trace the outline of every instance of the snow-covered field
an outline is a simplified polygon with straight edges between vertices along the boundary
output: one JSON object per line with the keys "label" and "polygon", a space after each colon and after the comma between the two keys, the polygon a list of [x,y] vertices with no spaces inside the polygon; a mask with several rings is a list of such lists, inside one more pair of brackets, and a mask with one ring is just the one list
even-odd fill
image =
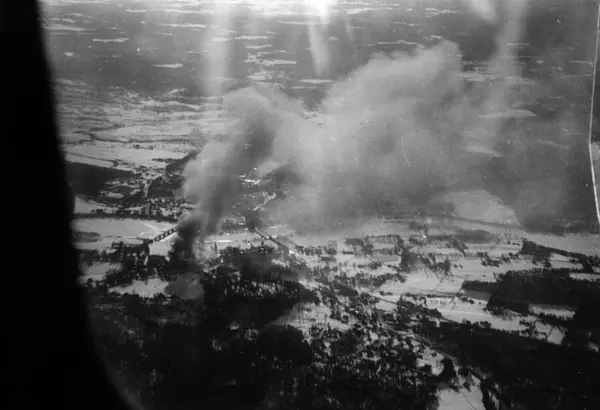
{"label": "snow-covered field", "polygon": [[91,157],[86,155],[82,155],[74,154],[68,152],[64,155],[67,162],[78,164],[83,164],[105,168],[112,168],[116,170],[121,170],[125,171],[130,170],[126,167],[120,165],[114,162],[108,160]]}
{"label": "snow-covered field", "polygon": [[133,294],[138,295],[144,297],[152,297],[158,294],[164,293],[165,289],[169,283],[158,278],[151,278],[146,281],[136,280],[130,285],[125,287],[115,287],[110,290],[122,294]]}
{"label": "snow-covered field", "polygon": [[156,161],[156,159],[179,159],[183,156],[180,152],[176,152],[158,149],[138,149],[124,146],[121,144],[106,142],[96,142],[74,145],[70,145],[66,147],[66,156],[68,161],[84,163],[111,168],[119,166],[125,169],[136,169],[141,166],[152,168],[165,168],[165,162]]}
{"label": "snow-covered field", "polygon": [[120,269],[121,265],[117,263],[101,262],[97,262],[90,266],[84,265],[82,269],[83,276],[83,280],[91,279],[99,281],[103,279],[110,270],[116,269]]}
{"label": "snow-covered field", "polygon": [[473,323],[480,322],[489,322],[495,329],[508,331],[525,330],[526,326],[519,324],[522,319],[530,320],[534,320],[534,318],[524,318],[519,315],[501,317],[493,315],[486,310],[486,305],[483,301],[466,302],[457,298],[432,298],[428,297],[425,304],[429,309],[437,309],[442,315],[446,319],[457,322],[469,321]]}
{"label": "snow-covered field", "polygon": [[101,236],[97,240],[77,243],[77,248],[88,249],[96,249],[100,251],[110,247],[113,242],[123,241],[126,242],[142,243],[141,239],[156,236],[162,231],[170,228],[172,224],[150,220],[126,219],[92,218],[76,218],[73,222],[73,229],[77,232],[92,233],[96,233]]}
{"label": "snow-covered field", "polygon": [[[508,311],[502,316],[492,314],[486,308],[487,303],[485,301],[472,299],[464,300],[458,297],[422,297],[400,296],[399,298],[430,309],[435,309],[439,311],[445,319],[455,322],[461,322],[468,321],[472,323],[481,323],[486,322],[490,324],[491,328],[510,332],[517,331],[530,336],[539,338],[555,344],[561,344],[566,329],[546,324],[540,321],[536,316],[530,315],[522,315]],[[551,311],[546,309],[545,313],[552,313],[559,310],[555,309]],[[563,308],[562,312],[568,317],[567,310]],[[542,307],[538,307],[533,310],[541,311]]]}
{"label": "snow-covered field", "polygon": [[497,267],[487,266],[483,266],[480,259],[463,259],[455,262],[459,267],[452,269],[452,275],[457,279],[467,280],[494,281],[497,274],[507,272],[511,270],[524,270],[539,267],[539,265],[535,265],[530,261],[521,259],[513,260],[509,263],[504,263]]}
{"label": "snow-covered field", "polygon": [[466,410],[470,409],[477,410],[484,410],[485,408],[483,401],[483,396],[478,383],[477,384],[471,385],[469,389],[462,387],[457,391],[448,388],[442,389],[438,392],[438,397],[439,403],[438,410]]}
{"label": "snow-covered field", "polygon": [[570,277],[576,280],[589,281],[600,281],[600,274],[596,274],[578,273],[572,273],[571,272]]}
{"label": "snow-covered field", "polygon": [[556,248],[571,252],[582,253],[588,255],[600,255],[600,235],[570,235],[560,236],[537,234],[526,234],[525,236],[530,240],[540,245]]}
{"label": "snow-covered field", "polygon": [[336,329],[343,330],[348,330],[355,321],[350,316],[350,320],[348,324],[343,323],[337,320],[330,318],[331,310],[329,307],[322,303],[318,306],[314,304],[306,304],[294,307],[291,312],[275,321],[274,323],[282,325],[284,324],[293,326],[303,331],[306,337],[310,338],[309,331],[310,327],[314,325],[325,327],[329,326]]}
{"label": "snow-covered field", "polygon": [[85,200],[76,196],[75,203],[75,207],[74,214],[87,214],[99,209],[106,210],[112,209],[111,208],[101,203],[90,200]]}
{"label": "snow-covered field", "polygon": [[171,142],[186,141],[190,144],[198,141],[201,135],[212,135],[212,122],[219,117],[219,111],[213,102],[200,97],[192,103],[176,101],[170,93],[150,97],[131,91],[113,88],[100,96],[90,85],[80,81],[61,79],[57,79],[57,88],[60,102],[59,111],[62,140],[71,148],[77,143],[94,139],[96,143],[104,142],[131,143],[170,141]]}
{"label": "snow-covered field", "polygon": [[424,270],[419,270],[406,275],[406,281],[403,283],[399,282],[387,283],[379,288],[380,291],[392,293],[394,295],[383,297],[387,300],[397,301],[403,293],[412,293],[427,294],[432,293],[451,294],[455,294],[462,288],[462,280],[449,277],[443,277]]}
{"label": "snow-covered field", "polygon": [[571,319],[575,315],[575,311],[572,307],[568,306],[564,306],[541,304],[531,304],[530,309],[531,313],[538,315],[540,314],[553,315],[565,319]]}
{"label": "snow-covered field", "polygon": [[[149,220],[125,218],[105,218],[84,217],[73,220],[73,228],[76,232],[100,234],[98,238],[90,241],[76,243],[79,249],[93,249],[102,250],[110,247],[113,242],[123,241],[127,243],[142,243],[142,239],[149,239],[155,237],[161,232],[173,227],[172,223]],[[228,246],[244,248],[251,244],[258,247],[263,239],[259,236],[248,231],[241,231],[236,233],[226,233],[207,237],[205,243],[211,246],[215,243],[220,250]],[[150,245],[151,254],[166,255],[171,248],[176,233]],[[97,208],[94,202],[81,201],[78,212],[84,213]]]}
{"label": "snow-covered field", "polygon": [[150,253],[154,255],[158,255],[167,256],[169,252],[172,248],[173,241],[176,234],[171,235],[165,238],[161,241],[155,242],[150,245]]}

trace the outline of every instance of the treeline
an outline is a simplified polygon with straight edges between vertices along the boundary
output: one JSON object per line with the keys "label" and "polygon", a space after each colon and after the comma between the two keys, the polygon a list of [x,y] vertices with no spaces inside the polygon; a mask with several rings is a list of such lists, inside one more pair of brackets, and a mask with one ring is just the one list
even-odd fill
{"label": "treeline", "polygon": [[524,241],[520,253],[523,254],[528,254],[533,256],[538,260],[543,260],[554,254],[560,255],[571,259],[575,262],[583,263],[585,273],[592,272],[594,267],[600,267],[600,256],[593,256],[580,253],[567,251],[560,249],[544,246],[531,241]]}
{"label": "treeline", "polygon": [[566,319],[550,314],[538,314],[537,316],[545,322],[552,325],[566,327],[567,331],[563,344],[587,347],[588,342],[597,343],[600,325],[600,282],[576,280],[570,277],[571,269],[534,269],[525,271],[510,271],[505,274],[499,274],[497,282],[465,281],[463,285],[463,289],[491,293],[487,308],[493,312],[501,312],[504,308],[526,315],[530,314],[530,304],[544,304],[569,306],[575,308],[576,312],[572,319]]}
{"label": "treeline", "polygon": [[[266,329],[267,325],[302,300],[310,299],[310,293],[300,285],[284,284],[277,288],[260,291],[260,284],[250,279],[247,274],[243,277],[221,275],[210,277],[204,283],[205,296],[202,305],[162,296],[150,299],[127,295],[120,297],[101,294],[97,287],[90,290],[96,295],[92,304],[93,317],[103,355],[110,369],[121,376],[123,386],[139,398],[146,409],[180,408],[190,405],[217,405],[210,400],[217,394],[224,400],[221,404],[229,408],[240,408],[242,402],[260,403],[264,398],[266,384],[270,379],[281,380],[281,376],[275,377],[276,373],[291,369],[295,361],[303,361],[309,349],[302,337],[298,338],[291,329]],[[279,344],[282,348],[273,350],[272,357],[266,357],[265,350]]]}
{"label": "treeline", "polygon": [[225,274],[213,275],[204,281],[204,300],[205,308],[209,313],[205,318],[205,325],[216,328],[235,322],[244,327],[261,327],[275,320],[301,302],[307,302],[318,303],[319,299],[313,292],[307,289],[299,283],[291,281],[275,281],[271,282],[263,280],[260,273],[251,271],[247,268],[243,268],[239,275],[233,274]]}
{"label": "treeline", "polygon": [[463,289],[491,293],[492,295],[490,302],[492,306],[496,303],[501,304],[511,301],[525,305],[530,303],[560,305],[579,306],[583,301],[594,300],[600,301],[600,282],[576,280],[569,276],[574,270],[566,268],[562,269],[535,269],[519,271],[509,271],[504,274],[498,274],[496,282],[468,281],[463,282]]}
{"label": "treeline", "polygon": [[301,331],[289,326],[277,326],[270,324],[300,302],[319,303],[319,297],[298,283],[267,281],[248,264],[243,264],[239,273],[226,269],[216,270],[206,276],[204,302],[198,303],[160,296],[150,299],[128,296],[103,295],[96,287],[92,289],[92,315],[101,351],[108,367],[125,389],[148,410],[186,407],[246,409],[250,408],[323,409],[396,409],[435,409],[436,378],[426,369],[418,369],[418,356],[411,351],[392,347],[391,340],[385,343],[378,338],[373,342],[377,348],[365,346],[364,338],[370,333],[365,328],[346,331],[312,326],[310,344]]}
{"label": "treeline", "polygon": [[[461,364],[479,369],[480,373],[490,375],[481,385],[487,410],[506,408],[552,409],[585,409],[600,408],[600,355],[587,349],[560,346],[502,331],[464,324],[442,322],[438,324],[426,319],[422,321],[421,332],[430,340],[442,346],[451,354],[460,359]],[[498,407],[490,397],[494,397],[501,403]]]}

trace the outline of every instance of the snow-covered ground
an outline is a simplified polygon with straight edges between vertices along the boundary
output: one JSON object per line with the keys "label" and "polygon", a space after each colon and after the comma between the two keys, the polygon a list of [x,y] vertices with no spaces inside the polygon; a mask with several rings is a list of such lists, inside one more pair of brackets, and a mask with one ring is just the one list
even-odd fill
{"label": "snow-covered ground", "polygon": [[81,232],[94,232],[100,234],[102,238],[110,239],[112,241],[116,241],[122,239],[134,239],[151,236],[152,237],[157,235],[162,231],[172,227],[171,223],[152,221],[154,220],[129,219],[125,218],[121,219],[99,218],[76,218],[73,223],[75,230]]}
{"label": "snow-covered ground", "polygon": [[443,277],[424,270],[419,270],[406,275],[406,281],[403,283],[398,281],[394,282],[386,283],[377,290],[392,293],[394,296],[384,296],[385,299],[396,302],[404,293],[412,293],[427,294],[431,293],[456,294],[462,288],[462,280],[457,279],[450,277]]}
{"label": "snow-covered ground", "polygon": [[[488,322],[493,329],[508,331],[513,331],[526,332],[529,336],[538,338],[556,344],[561,344],[565,334],[566,329],[544,323],[533,315],[522,315],[508,311],[502,316],[494,315],[486,309],[487,302],[480,300],[462,300],[457,297],[425,297],[419,300],[418,298],[405,297],[406,300],[433,309],[437,309],[445,319],[455,322],[461,322],[468,321],[472,323],[477,323]],[[569,310],[565,309],[555,309],[551,311],[547,310],[546,313],[561,312],[567,317]],[[537,310],[543,310],[539,307]]]}
{"label": "snow-covered ground", "polygon": [[[495,329],[509,331],[525,331],[534,326],[538,333],[536,336],[554,343],[561,343],[564,333],[564,329],[544,324],[534,315],[507,314],[503,316],[494,315],[485,308],[490,295],[482,292],[465,291],[461,289],[463,280],[456,277],[444,277],[425,271],[419,271],[406,275],[406,282],[392,281],[386,283],[371,294],[381,300],[377,303],[376,308],[386,311],[394,311],[397,302],[401,299],[432,309],[438,310],[445,319],[456,322],[468,321],[472,323],[488,322]],[[541,313],[552,314],[567,318],[571,317],[574,313],[571,309],[564,307],[537,305],[532,305],[532,313],[537,314]],[[380,291],[384,291],[384,295],[380,295]],[[416,295],[410,297],[406,294]]]}
{"label": "snow-covered ground", "polygon": [[480,259],[464,259],[454,262],[459,267],[453,267],[451,272],[454,278],[464,280],[475,280],[492,282],[496,280],[495,276],[500,273],[505,273],[512,270],[521,270],[532,269],[540,266],[539,264],[535,265],[530,261],[519,259],[513,260],[509,263],[504,263],[497,267],[489,266],[483,266]]}
{"label": "snow-covered ground", "polygon": [[76,196],[75,203],[75,207],[74,214],[87,214],[99,209],[106,210],[110,210],[111,208],[101,203],[90,200],[85,200]]}
{"label": "snow-covered ground", "polygon": [[[417,360],[417,363],[419,367],[426,365],[430,365],[432,369],[432,373],[435,375],[439,375],[443,370],[443,365],[442,361],[444,358],[444,356],[425,345],[421,345],[419,344],[422,349],[421,353],[422,357]],[[411,343],[419,343],[409,335],[405,337],[411,341]]]}
{"label": "snow-covered ground", "polygon": [[[465,257],[451,249],[444,248],[440,245],[415,246],[412,251],[422,254],[434,253],[440,249],[447,250],[452,263],[450,274],[444,275],[421,268],[405,275],[405,281],[393,280],[387,282],[377,289],[357,288],[358,292],[367,292],[378,298],[377,308],[386,311],[393,311],[401,298],[431,309],[437,309],[445,319],[457,322],[469,321],[473,323],[487,322],[495,329],[520,332],[554,343],[561,343],[564,336],[564,329],[548,325],[539,320],[535,315],[543,313],[569,318],[574,315],[571,309],[559,306],[532,305],[530,315],[506,314],[502,316],[494,315],[485,308],[490,295],[480,292],[464,291],[462,287],[464,280],[495,281],[497,274],[513,270],[530,269],[541,266],[532,264],[529,258],[519,257],[496,267],[482,265],[480,258],[474,257],[475,252],[485,252],[495,259],[510,253],[517,254],[521,246],[520,241],[506,242],[506,238],[519,237],[514,231],[497,227],[499,240],[488,244],[468,244],[468,251],[474,255]],[[102,239],[95,242],[81,243],[80,247],[100,249],[107,247],[114,241],[155,237],[159,232],[173,226],[167,223],[130,219],[80,218],[73,224],[78,232],[97,232]],[[403,220],[369,220],[356,223],[335,232],[297,235],[282,226],[268,228],[272,235],[288,235],[290,242],[307,246],[324,246],[331,240],[343,247],[346,239],[350,237],[361,237],[371,234],[399,234],[405,238],[414,233]],[[323,261],[320,256],[302,256],[311,267],[326,266],[337,267],[349,277],[361,272],[371,276],[377,276],[387,273],[396,273],[395,269],[386,264],[376,269],[371,269],[372,258],[344,254],[339,252],[331,263]],[[349,325],[329,318],[331,311],[326,305],[297,307],[277,323],[291,324],[307,332],[311,325],[316,324],[348,329]],[[259,235],[246,231],[218,234],[205,239],[208,244],[217,244],[220,250],[227,246],[246,247],[251,243],[257,246],[263,240]],[[165,284],[154,278],[146,283],[139,281],[118,291],[122,293],[132,293],[152,295],[164,291]],[[465,229],[464,225],[457,228],[454,221],[450,224],[432,224],[431,233],[449,234],[458,229]],[[171,247],[173,236],[151,246],[151,253],[166,255]],[[550,259],[554,267],[580,267],[570,263],[567,258],[555,255]],[[100,266],[89,270],[86,276],[101,276],[108,266]],[[473,226],[468,229],[484,229],[489,232],[489,227]],[[317,286],[313,281],[307,281],[306,286],[313,284]],[[406,294],[422,295],[415,298]],[[400,263],[400,257],[393,265]]]}
{"label": "snow-covered ground", "polygon": [[122,144],[97,141],[99,142],[73,145],[69,145],[65,148],[68,161],[86,163],[94,165],[112,168],[116,166],[127,169],[128,167],[136,169],[140,166],[152,168],[164,168],[166,163],[154,160],[156,159],[180,159],[183,155],[179,152],[156,149],[138,149],[131,147],[127,147]]}
{"label": "snow-covered ground", "polygon": [[[99,235],[98,237],[75,243],[78,249],[96,250],[101,251],[111,248],[112,243],[122,241],[126,243],[137,244],[142,244],[142,239],[156,237],[159,233],[172,227],[172,223],[159,222],[152,220],[145,220],[122,218],[124,219],[98,218],[89,217],[91,218],[75,218],[72,223],[74,231],[82,233],[95,233]],[[172,236],[166,238],[162,241],[151,245],[151,252],[157,254],[162,254],[166,255],[171,246],[170,243]]]}
{"label": "snow-covered ground", "polygon": [[537,334],[534,336],[540,339],[545,340],[551,343],[560,345],[564,338],[566,333],[566,329],[558,326],[551,325],[538,321],[534,323]]}
{"label": "snow-covered ground", "polygon": [[596,274],[578,273],[572,273],[571,272],[570,277],[576,280],[589,281],[600,281],[600,274]]}
{"label": "snow-covered ground", "polygon": [[[214,135],[212,124],[220,115],[220,111],[213,101],[209,101],[201,97],[189,102],[176,101],[171,93],[149,97],[133,91],[116,88],[111,88],[100,96],[90,85],[80,81],[61,79],[57,79],[57,89],[60,103],[59,110],[61,129],[61,136],[64,142],[70,145],[85,140],[97,143],[106,142],[120,143],[135,142],[186,141],[190,144],[195,142],[201,135]],[[178,67],[166,63],[165,67]]]}
{"label": "snow-covered ground", "polygon": [[120,269],[121,265],[117,263],[101,262],[96,262],[91,266],[84,265],[82,268],[83,280],[92,279],[98,281],[103,279],[110,270],[116,269]]}
{"label": "snow-covered ground", "polygon": [[275,321],[274,324],[285,325],[291,325],[301,330],[308,339],[310,337],[309,332],[310,327],[314,325],[322,327],[327,327],[328,325],[332,328],[343,330],[348,330],[356,320],[351,317],[347,325],[337,320],[330,318],[331,310],[329,307],[322,303],[320,305],[310,304],[305,304],[294,307],[291,312]]}
{"label": "snow-covered ground", "polygon": [[169,252],[172,248],[173,242],[176,237],[176,233],[167,237],[160,241],[155,242],[150,245],[150,253],[154,255],[158,255],[167,256]]}
{"label": "snow-covered ground", "polygon": [[487,322],[491,323],[492,328],[500,330],[510,331],[525,330],[527,327],[519,322],[524,319],[529,320],[534,320],[534,318],[525,318],[519,315],[501,317],[493,315],[486,310],[486,304],[480,301],[473,303],[461,301],[460,299],[454,297],[451,301],[445,300],[437,300],[434,298],[427,298],[427,307],[437,309],[442,315],[446,319],[457,322],[468,321],[474,323]]}
{"label": "snow-covered ground", "polygon": [[560,249],[571,252],[582,253],[588,255],[595,255],[600,256],[600,235],[571,235],[559,236],[539,234],[527,234],[526,238],[540,245]]}
{"label": "snow-covered ground", "polygon": [[168,284],[169,283],[158,278],[151,278],[146,281],[136,280],[130,285],[123,287],[115,287],[110,290],[122,294],[133,294],[138,295],[144,297],[152,297],[158,294],[163,293]]}
{"label": "snow-covered ground", "polygon": [[[159,222],[152,220],[93,218],[80,218],[75,221],[75,230],[83,232],[99,232],[101,236],[96,242],[78,243],[77,247],[83,249],[96,249],[101,250],[110,247],[113,242],[122,240],[142,243],[140,239],[149,239],[155,237],[161,232],[172,227],[172,223]],[[231,233],[206,237],[205,244],[212,247],[215,243],[220,250],[228,246],[244,248],[250,243],[255,246],[261,245],[262,237],[248,232]],[[152,243],[150,247],[151,254],[166,256],[171,249],[177,233],[173,233],[160,241]],[[105,221],[109,224],[104,225]]]}
{"label": "snow-covered ground", "polygon": [[213,235],[206,238],[206,242],[215,242],[219,244],[224,244],[221,246],[242,246],[248,242],[255,243],[260,243],[263,239],[257,234],[253,233],[249,231],[238,231],[240,232],[225,233],[217,235]]}
{"label": "snow-covered ground", "polygon": [[568,306],[564,306],[541,304],[530,304],[530,312],[537,315],[541,314],[552,315],[565,319],[571,319],[575,315],[575,311],[572,307]]}
{"label": "snow-covered ground", "polygon": [[90,157],[86,155],[82,155],[74,154],[68,152],[64,155],[67,162],[78,164],[83,164],[105,168],[111,168],[113,169],[127,171],[127,167],[121,166],[114,162],[107,160]]}
{"label": "snow-covered ground", "polygon": [[[558,344],[562,343],[566,329],[543,323],[535,315],[521,315],[514,312],[507,311],[504,316],[494,315],[486,309],[486,301],[473,299],[463,300],[458,297],[447,297],[425,296],[421,297],[401,296],[402,299],[430,309],[435,309],[439,311],[445,319],[455,322],[461,322],[468,321],[472,323],[477,323],[488,322],[494,330],[529,332],[527,334],[532,337],[536,337],[552,343]],[[563,308],[563,313],[567,310]]]}
{"label": "snow-covered ground", "polygon": [[465,387],[460,387],[458,391],[453,390],[449,388],[440,389],[438,393],[438,399],[439,401],[438,410],[466,410],[470,409],[477,410],[484,410],[485,408],[483,401],[483,396],[478,383],[471,385],[469,389]]}

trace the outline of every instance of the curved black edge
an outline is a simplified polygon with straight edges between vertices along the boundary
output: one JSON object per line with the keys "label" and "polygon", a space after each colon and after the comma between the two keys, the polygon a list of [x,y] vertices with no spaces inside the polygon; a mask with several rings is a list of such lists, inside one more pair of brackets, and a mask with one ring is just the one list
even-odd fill
{"label": "curved black edge", "polygon": [[107,376],[103,364],[95,353],[93,336],[90,331],[83,291],[76,282],[79,272],[75,250],[71,241],[70,218],[70,197],[65,164],[60,149],[50,67],[46,57],[40,18],[40,4],[34,0],[0,1],[1,56],[0,96],[3,103],[0,112],[0,132],[4,157],[2,174],[4,186],[3,223],[14,226],[8,231],[9,249],[4,248],[3,301],[9,300],[4,310],[4,325],[8,321],[4,351],[6,355],[2,368],[6,376],[3,390],[10,395],[3,400],[6,408],[21,409],[67,408],[112,410],[128,408]]}

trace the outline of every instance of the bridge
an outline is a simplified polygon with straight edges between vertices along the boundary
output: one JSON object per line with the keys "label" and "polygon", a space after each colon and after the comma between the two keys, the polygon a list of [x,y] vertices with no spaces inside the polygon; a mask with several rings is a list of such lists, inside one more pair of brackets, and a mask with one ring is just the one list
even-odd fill
{"label": "bridge", "polygon": [[158,242],[173,234],[177,232],[178,228],[178,226],[176,225],[164,231],[163,231],[154,237],[150,239],[143,239],[144,242],[148,244],[152,244],[153,243]]}
{"label": "bridge", "polygon": [[306,268],[310,268],[307,263],[293,247],[275,238],[271,235],[265,232],[263,232],[258,229],[254,229],[254,232],[260,236],[264,239],[272,242],[278,246],[279,248],[284,250],[289,255],[293,255],[294,257],[300,265]]}

